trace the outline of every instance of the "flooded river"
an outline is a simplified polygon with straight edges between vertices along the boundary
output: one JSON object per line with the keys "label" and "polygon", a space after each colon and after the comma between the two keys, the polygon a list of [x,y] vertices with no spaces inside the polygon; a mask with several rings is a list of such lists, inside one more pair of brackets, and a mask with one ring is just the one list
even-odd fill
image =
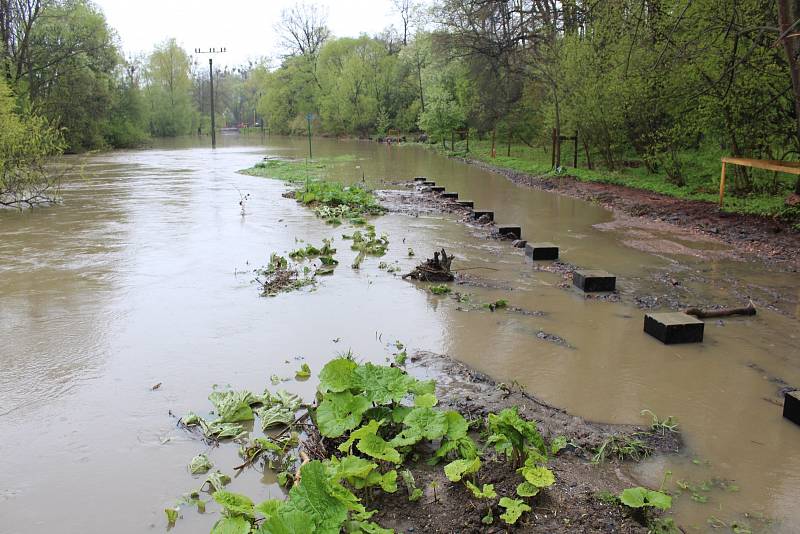
{"label": "flooded river", "polygon": [[[525,238],[559,243],[564,261],[617,273],[622,302],[592,300],[560,287],[561,275],[538,271],[507,243],[485,240],[453,217],[388,214],[374,220],[378,231],[388,233],[391,247],[383,261],[400,263],[404,272],[439,246],[458,255],[454,266],[496,283],[500,290],[461,286],[478,303],[504,298],[513,306],[545,313],[540,315],[464,310],[458,303],[378,269],[378,258],[368,258],[358,272],[349,268],[354,253],[340,239],[347,227],[331,228],[292,200],[280,197],[287,187],[281,182],[236,174],[266,156],[304,156],[304,140],[223,137],[216,152],[185,139],[150,150],[115,152],[78,158],[63,192],[64,205],[21,213],[0,211],[0,534],[165,531],[164,509],[199,483],[187,474],[186,464],[204,445],[179,429],[173,415],[206,408],[208,392],[215,383],[261,391],[273,374],[292,376],[303,360],[316,372],[332,355],[351,349],[360,357],[383,361],[395,339],[416,348],[449,354],[504,382],[516,381],[541,399],[591,420],[644,424],[643,409],[678,418],[687,445],[684,455],[652,460],[631,468],[643,484],[658,486],[666,469],[695,484],[718,478],[738,487],[738,492],[714,488],[702,504],[685,494],[676,500],[676,519],[692,533],[710,530],[707,520],[747,521],[765,532],[799,532],[800,428],[781,418],[777,389],[787,385],[800,387],[799,275],[719,258],[723,246],[675,238],[682,248],[645,252],[631,242],[671,237],[614,225],[612,214],[593,204],[513,185],[504,178],[416,147],[392,147],[357,141],[315,140],[315,156],[356,155],[356,160],[340,164],[341,179],[373,183],[424,175],[495,213],[497,221],[521,224]],[[643,311],[632,304],[634,294],[663,292],[663,278],[675,280],[675,294],[701,296],[703,303],[743,304],[732,288],[766,299],[781,293],[780,312],[761,309],[757,317],[707,321],[704,344],[667,347],[642,333]],[[262,299],[252,282],[251,270],[266,263],[270,253],[293,250],[298,238],[318,244],[328,236],[338,241],[341,266],[315,289]],[[280,495],[276,484],[247,474],[234,480],[230,488],[264,498]],[[207,532],[216,514],[201,516],[186,508],[175,532]],[[229,473],[237,462],[235,447],[221,447],[208,452],[219,468]],[[310,397],[314,383],[286,382],[286,387]],[[245,217],[239,214],[239,191],[251,194]],[[540,332],[562,337],[570,346],[550,342]]]}

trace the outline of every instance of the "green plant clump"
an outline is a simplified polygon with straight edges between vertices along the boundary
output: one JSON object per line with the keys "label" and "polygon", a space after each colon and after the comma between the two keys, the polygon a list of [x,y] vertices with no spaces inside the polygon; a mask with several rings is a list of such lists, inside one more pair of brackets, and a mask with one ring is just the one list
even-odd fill
{"label": "green plant clump", "polygon": [[[400,482],[411,502],[419,500],[424,492],[417,487],[410,469],[421,460],[433,465],[442,462],[446,478],[461,485],[466,494],[490,504],[484,523],[495,521],[491,509],[499,506],[499,517],[507,524],[515,524],[532,508],[530,499],[556,481],[553,472],[545,466],[549,449],[533,423],[525,420],[513,409],[489,415],[484,425],[490,430],[481,447],[469,434],[470,423],[457,411],[437,408],[434,380],[418,380],[399,367],[360,363],[347,356],[330,360],[320,371],[315,406],[303,405],[299,397],[283,391],[259,394],[228,389],[214,390],[209,397],[219,418],[209,423],[192,412],[182,419],[184,426],[204,428],[213,424],[237,425],[226,437],[236,437],[245,467],[263,459],[265,469],[274,470],[280,484],[290,488],[287,500],[271,499],[258,503],[249,497],[225,489],[231,479],[219,471],[209,474],[199,489],[184,496],[177,507],[165,509],[171,524],[179,518],[181,503],[206,509],[200,493],[207,490],[223,512],[211,533],[274,534],[289,532],[392,532],[370,521],[376,510],[368,510],[364,503],[372,501],[375,492],[396,493]],[[490,450],[519,459],[520,484],[514,496],[499,495],[493,484],[481,484],[481,470]],[[337,450],[334,455],[313,460],[303,457],[294,427],[309,416],[317,432]],[[252,437],[240,424],[257,418],[261,422],[255,426],[265,432],[276,425],[287,429],[276,436]],[[206,466],[205,460],[192,462]]]}

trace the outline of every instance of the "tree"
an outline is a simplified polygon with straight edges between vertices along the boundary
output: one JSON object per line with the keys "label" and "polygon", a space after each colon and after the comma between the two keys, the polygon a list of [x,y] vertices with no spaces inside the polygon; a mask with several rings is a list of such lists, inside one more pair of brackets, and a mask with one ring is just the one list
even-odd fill
{"label": "tree", "polygon": [[192,83],[190,77],[190,58],[174,39],[168,39],[156,47],[149,57],[146,69],[146,77],[147,83],[145,91],[150,115],[150,131],[152,135],[163,137],[182,135],[191,133],[197,122],[196,112],[192,105]]}
{"label": "tree", "polygon": [[15,98],[4,80],[0,79],[0,206],[19,208],[32,207],[40,203],[56,201],[59,181],[45,165],[51,156],[59,154],[63,151],[64,145],[61,133],[44,119],[35,115],[21,115],[16,112]]}

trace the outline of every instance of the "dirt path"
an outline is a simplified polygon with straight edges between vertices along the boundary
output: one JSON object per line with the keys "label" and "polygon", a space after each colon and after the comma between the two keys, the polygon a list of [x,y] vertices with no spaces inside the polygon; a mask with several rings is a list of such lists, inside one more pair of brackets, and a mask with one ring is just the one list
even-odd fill
{"label": "dirt path", "polygon": [[720,212],[714,203],[680,199],[648,191],[610,184],[591,182],[582,182],[570,176],[556,177],[535,176],[499,167],[477,160],[462,158],[455,158],[465,162],[504,176],[514,183],[598,203],[623,219],[652,221],[662,226],[669,226],[685,229],[694,234],[718,239],[735,247],[734,257],[744,260],[759,261],[793,272],[800,270],[800,232],[793,231],[790,225],[781,221],[760,216]]}

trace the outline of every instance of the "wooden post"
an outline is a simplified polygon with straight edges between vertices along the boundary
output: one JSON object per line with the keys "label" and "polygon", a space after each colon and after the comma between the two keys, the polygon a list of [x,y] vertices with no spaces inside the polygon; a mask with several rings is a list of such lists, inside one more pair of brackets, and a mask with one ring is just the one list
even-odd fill
{"label": "wooden post", "polygon": [[492,138],[491,153],[491,157],[494,158],[496,157],[496,148],[495,144],[496,132],[496,127],[495,127],[492,132]]}
{"label": "wooden post", "polygon": [[723,159],[722,163],[721,174],[720,184],[719,201],[719,207],[722,208],[724,199],[724,193],[726,174],[726,163]]}
{"label": "wooden post", "polygon": [[557,132],[555,128],[553,128],[552,131],[552,147],[551,168],[555,170],[556,164],[556,145],[557,141],[556,136],[557,136]]}
{"label": "wooden post", "polygon": [[578,132],[576,129],[574,139],[574,152],[573,163],[573,167],[576,168],[578,167]]}
{"label": "wooden post", "polygon": [[469,153],[469,136],[470,132],[469,128],[467,128],[466,133],[466,153]]}

